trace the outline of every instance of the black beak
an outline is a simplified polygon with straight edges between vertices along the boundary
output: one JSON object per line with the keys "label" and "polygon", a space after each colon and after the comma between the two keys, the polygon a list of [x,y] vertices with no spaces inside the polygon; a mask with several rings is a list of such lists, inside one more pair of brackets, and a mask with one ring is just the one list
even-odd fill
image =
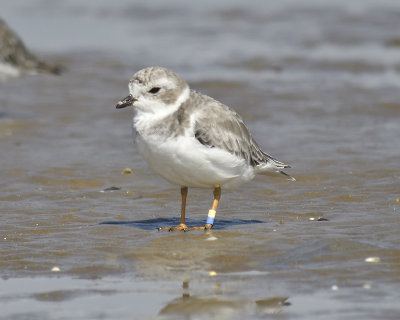
{"label": "black beak", "polygon": [[128,96],[121,100],[116,104],[116,108],[119,109],[124,108],[128,106],[133,105],[134,102],[138,100],[131,95]]}

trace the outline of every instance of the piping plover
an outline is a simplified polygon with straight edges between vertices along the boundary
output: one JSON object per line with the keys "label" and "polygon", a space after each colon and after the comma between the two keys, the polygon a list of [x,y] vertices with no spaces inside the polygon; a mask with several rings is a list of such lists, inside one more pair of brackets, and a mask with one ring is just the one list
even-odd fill
{"label": "piping plover", "polygon": [[[117,103],[116,108],[118,109],[130,106],[134,107],[133,127],[136,132],[135,138],[138,152],[148,164],[150,168],[171,183],[181,187],[182,202],[180,224],[175,227],[164,227],[158,229],[172,231],[177,230],[210,229],[213,225],[216,212],[221,195],[221,188],[229,188],[252,180],[256,174],[264,174],[277,173],[283,175],[290,180],[296,180],[281,170],[290,166],[275,159],[262,151],[252,137],[240,116],[230,108],[208,96],[190,89],[188,84],[174,72],[163,67],[153,66],[141,70],[134,74],[129,83],[129,95]],[[204,227],[188,227],[185,222],[185,210],[188,187],[214,188],[214,200]]]}

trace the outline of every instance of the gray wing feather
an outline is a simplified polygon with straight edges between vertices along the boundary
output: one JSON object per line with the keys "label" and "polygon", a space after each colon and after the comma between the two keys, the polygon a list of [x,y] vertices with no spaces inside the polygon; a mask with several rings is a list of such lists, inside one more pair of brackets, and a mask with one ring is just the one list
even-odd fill
{"label": "gray wing feather", "polygon": [[254,167],[262,166],[267,164],[277,171],[280,171],[280,169],[289,168],[290,166],[275,159],[262,151],[252,137],[240,116],[235,112],[224,105],[212,100],[213,103],[206,108],[205,107],[195,121],[195,138],[202,144],[210,148],[217,147],[244,159],[246,163]]}

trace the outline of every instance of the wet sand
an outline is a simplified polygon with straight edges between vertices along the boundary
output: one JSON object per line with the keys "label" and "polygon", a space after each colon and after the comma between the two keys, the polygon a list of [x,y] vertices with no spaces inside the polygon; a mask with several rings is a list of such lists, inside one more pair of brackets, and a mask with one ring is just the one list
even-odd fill
{"label": "wet sand", "polygon": [[[68,1],[56,8],[37,1],[33,7],[5,5],[5,19],[33,50],[66,67],[62,76],[40,75],[13,79],[0,84],[0,242],[0,319],[294,319],[398,319],[400,315],[400,166],[399,162],[400,110],[400,48],[395,40],[400,7],[396,2],[386,1],[378,6],[360,1],[324,6],[315,1],[275,2],[269,7],[262,1],[244,5],[223,3],[191,6],[176,1],[153,8],[149,5],[127,3],[91,5]],[[116,101],[127,94],[127,80],[141,67],[155,64],[174,68],[197,90],[210,95],[232,107],[242,115],[257,141],[266,152],[292,165],[291,173],[297,182],[262,176],[236,190],[224,190],[214,229],[208,232],[169,233],[156,231],[156,227],[178,223],[180,207],[179,187],[172,186],[151,172],[135,151],[131,135],[131,110],[114,110]],[[187,214],[189,225],[203,225],[212,200],[212,190],[189,189]],[[51,46],[52,31],[77,18],[71,32],[80,27],[75,40],[66,34]],[[49,31],[39,34],[42,17],[48,17]],[[132,174],[121,174],[125,168],[132,168]]]}

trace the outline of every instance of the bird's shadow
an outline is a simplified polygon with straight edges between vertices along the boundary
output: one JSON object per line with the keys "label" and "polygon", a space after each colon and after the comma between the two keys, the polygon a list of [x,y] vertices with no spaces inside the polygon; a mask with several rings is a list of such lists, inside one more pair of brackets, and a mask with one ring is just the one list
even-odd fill
{"label": "bird's shadow", "polygon": [[[179,224],[180,220],[179,218],[154,218],[152,219],[141,220],[131,221],[105,221],[100,223],[100,225],[118,225],[125,226],[142,229],[143,230],[154,230],[160,227],[169,226],[175,226]],[[228,220],[218,219],[213,226],[213,230],[221,230],[231,226],[242,225],[257,224],[262,223],[266,223],[265,221],[255,220],[234,219]],[[192,227],[195,226],[204,226],[205,222],[204,220],[190,219],[186,219],[187,225]]]}

